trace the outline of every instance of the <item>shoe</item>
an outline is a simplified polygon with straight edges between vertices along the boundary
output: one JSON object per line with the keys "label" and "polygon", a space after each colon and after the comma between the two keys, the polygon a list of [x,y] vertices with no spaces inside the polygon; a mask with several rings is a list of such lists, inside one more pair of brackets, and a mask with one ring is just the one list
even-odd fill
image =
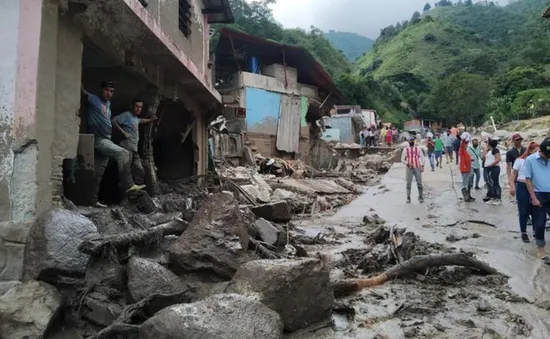
{"label": "shoe", "polygon": [[530,240],[527,234],[526,233],[522,233],[521,238],[524,243],[530,243]]}
{"label": "shoe", "polygon": [[96,202],[94,205],[94,207],[99,208],[107,208],[108,206],[99,202]]}
{"label": "shoe", "polygon": [[482,199],[484,203],[485,201],[486,203],[491,201],[491,198],[489,197],[485,197]]}
{"label": "shoe", "polygon": [[422,203],[424,202],[424,198],[423,197],[419,197],[419,202]]}
{"label": "shoe", "polygon": [[135,184],[129,188],[126,192],[135,191],[139,191],[145,188],[147,186],[145,185],[135,185]]}
{"label": "shoe", "polygon": [[411,198],[409,197],[408,196],[406,201],[409,205],[411,202]]}
{"label": "shoe", "polygon": [[476,185],[475,190],[481,190],[481,189],[478,185],[477,187]]}
{"label": "shoe", "polygon": [[502,205],[502,201],[500,200],[493,200],[492,203],[492,205],[498,206]]}

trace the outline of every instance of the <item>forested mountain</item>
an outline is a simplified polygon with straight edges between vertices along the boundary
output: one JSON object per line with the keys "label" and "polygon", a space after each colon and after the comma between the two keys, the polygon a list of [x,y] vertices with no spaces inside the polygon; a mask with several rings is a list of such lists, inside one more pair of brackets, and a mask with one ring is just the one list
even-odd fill
{"label": "forested mountain", "polygon": [[[351,83],[376,82],[394,87],[400,95],[400,105],[396,102],[389,103],[391,107],[405,107],[410,111],[426,118],[442,119],[449,123],[460,121],[471,123],[480,123],[490,114],[498,120],[506,120],[531,117],[550,113],[550,21],[546,21],[540,17],[548,2],[543,0],[521,0],[504,7],[485,1],[473,4],[471,0],[463,1],[454,4],[447,0],[441,0],[434,6],[426,4],[424,14],[414,13],[410,20],[384,28],[374,46],[373,51],[362,57],[352,66],[354,70]],[[349,96],[358,101],[362,100],[352,92]]]}
{"label": "forested mountain", "polygon": [[330,30],[329,32],[325,32],[324,35],[336,49],[340,50],[350,62],[356,61],[356,59],[372,49],[374,42],[373,40],[355,33],[334,31],[335,30]]}

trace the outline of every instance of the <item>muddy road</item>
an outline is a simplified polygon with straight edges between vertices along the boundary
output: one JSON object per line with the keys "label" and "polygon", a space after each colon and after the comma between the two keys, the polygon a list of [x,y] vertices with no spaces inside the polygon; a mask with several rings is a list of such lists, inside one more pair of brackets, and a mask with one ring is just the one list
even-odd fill
{"label": "muddy road", "polygon": [[[310,237],[321,233],[326,243],[308,246],[307,250],[334,263],[334,278],[357,278],[363,275],[352,255],[368,247],[365,240],[371,230],[363,221],[363,217],[375,213],[386,221],[386,225],[405,229],[415,233],[431,252],[461,250],[473,253],[476,257],[497,269],[504,276],[480,276],[461,268],[435,269],[415,278],[399,279],[340,300],[341,309],[335,311],[333,326],[315,332],[293,334],[292,338],[550,338],[548,297],[550,269],[536,259],[534,242],[525,245],[519,238],[515,204],[503,188],[503,206],[485,205],[481,200],[485,191],[474,192],[477,203],[466,204],[459,199],[461,181],[457,166],[447,164],[433,172],[427,170],[424,175],[426,201],[422,205],[415,199],[416,187],[413,187],[413,204],[405,204],[404,166],[396,163],[378,185],[370,188],[358,198],[332,215],[301,222],[298,226]],[[501,182],[507,180],[503,175]]]}

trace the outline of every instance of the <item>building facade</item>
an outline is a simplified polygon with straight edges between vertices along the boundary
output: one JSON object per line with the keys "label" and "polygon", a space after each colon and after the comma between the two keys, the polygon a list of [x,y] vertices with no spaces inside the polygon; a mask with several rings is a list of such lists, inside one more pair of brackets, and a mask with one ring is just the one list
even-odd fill
{"label": "building facade", "polygon": [[[164,149],[171,147],[174,141],[178,163],[165,162],[160,168],[170,177],[204,173],[207,168],[207,128],[209,120],[221,111],[221,95],[213,88],[209,44],[211,23],[232,22],[232,15],[227,0],[2,0],[0,4],[0,33],[3,43],[0,56],[0,281],[20,279],[23,251],[27,230],[37,215],[55,205],[63,195],[63,165],[66,160],[77,158],[77,151],[94,152],[86,131],[81,94],[82,85],[91,93],[99,91],[100,80],[111,80],[117,84],[111,106],[114,115],[126,110],[134,97],[153,89],[154,114],[160,113],[157,135]],[[191,169],[184,168],[188,162]]]}

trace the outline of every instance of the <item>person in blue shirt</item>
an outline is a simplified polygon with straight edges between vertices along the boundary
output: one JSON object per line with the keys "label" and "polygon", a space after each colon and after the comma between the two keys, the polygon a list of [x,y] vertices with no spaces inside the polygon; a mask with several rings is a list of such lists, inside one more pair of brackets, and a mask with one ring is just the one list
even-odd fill
{"label": "person in blue shirt", "polygon": [[117,164],[120,184],[122,189],[127,192],[144,189],[145,185],[136,185],[133,181],[130,170],[129,157],[128,151],[114,143],[111,139],[112,130],[110,101],[114,92],[114,82],[101,82],[100,96],[89,93],[82,87],[82,94],[87,97],[88,101],[86,115],[88,132],[94,135],[94,152],[95,174],[94,198],[96,207],[107,207],[98,201],[99,186],[109,159],[113,158]]}
{"label": "person in blue shirt", "polygon": [[127,150],[130,156],[131,173],[135,183],[139,184],[143,184],[144,180],[144,170],[138,153],[139,135],[139,123],[148,123],[157,120],[156,115],[149,119],[143,119],[139,117],[143,108],[143,101],[136,99],[132,102],[131,111],[124,112],[111,119],[112,124],[121,134],[125,138],[120,142],[120,146]]}
{"label": "person in blue shirt", "polygon": [[531,203],[533,207],[532,213],[533,223],[535,230],[535,234],[536,244],[538,248],[537,256],[542,259],[545,264],[550,265],[550,257],[545,252],[545,228],[547,215],[550,211],[550,140],[547,139],[540,144],[539,152],[528,156],[525,162],[525,175],[527,188],[531,199]]}

